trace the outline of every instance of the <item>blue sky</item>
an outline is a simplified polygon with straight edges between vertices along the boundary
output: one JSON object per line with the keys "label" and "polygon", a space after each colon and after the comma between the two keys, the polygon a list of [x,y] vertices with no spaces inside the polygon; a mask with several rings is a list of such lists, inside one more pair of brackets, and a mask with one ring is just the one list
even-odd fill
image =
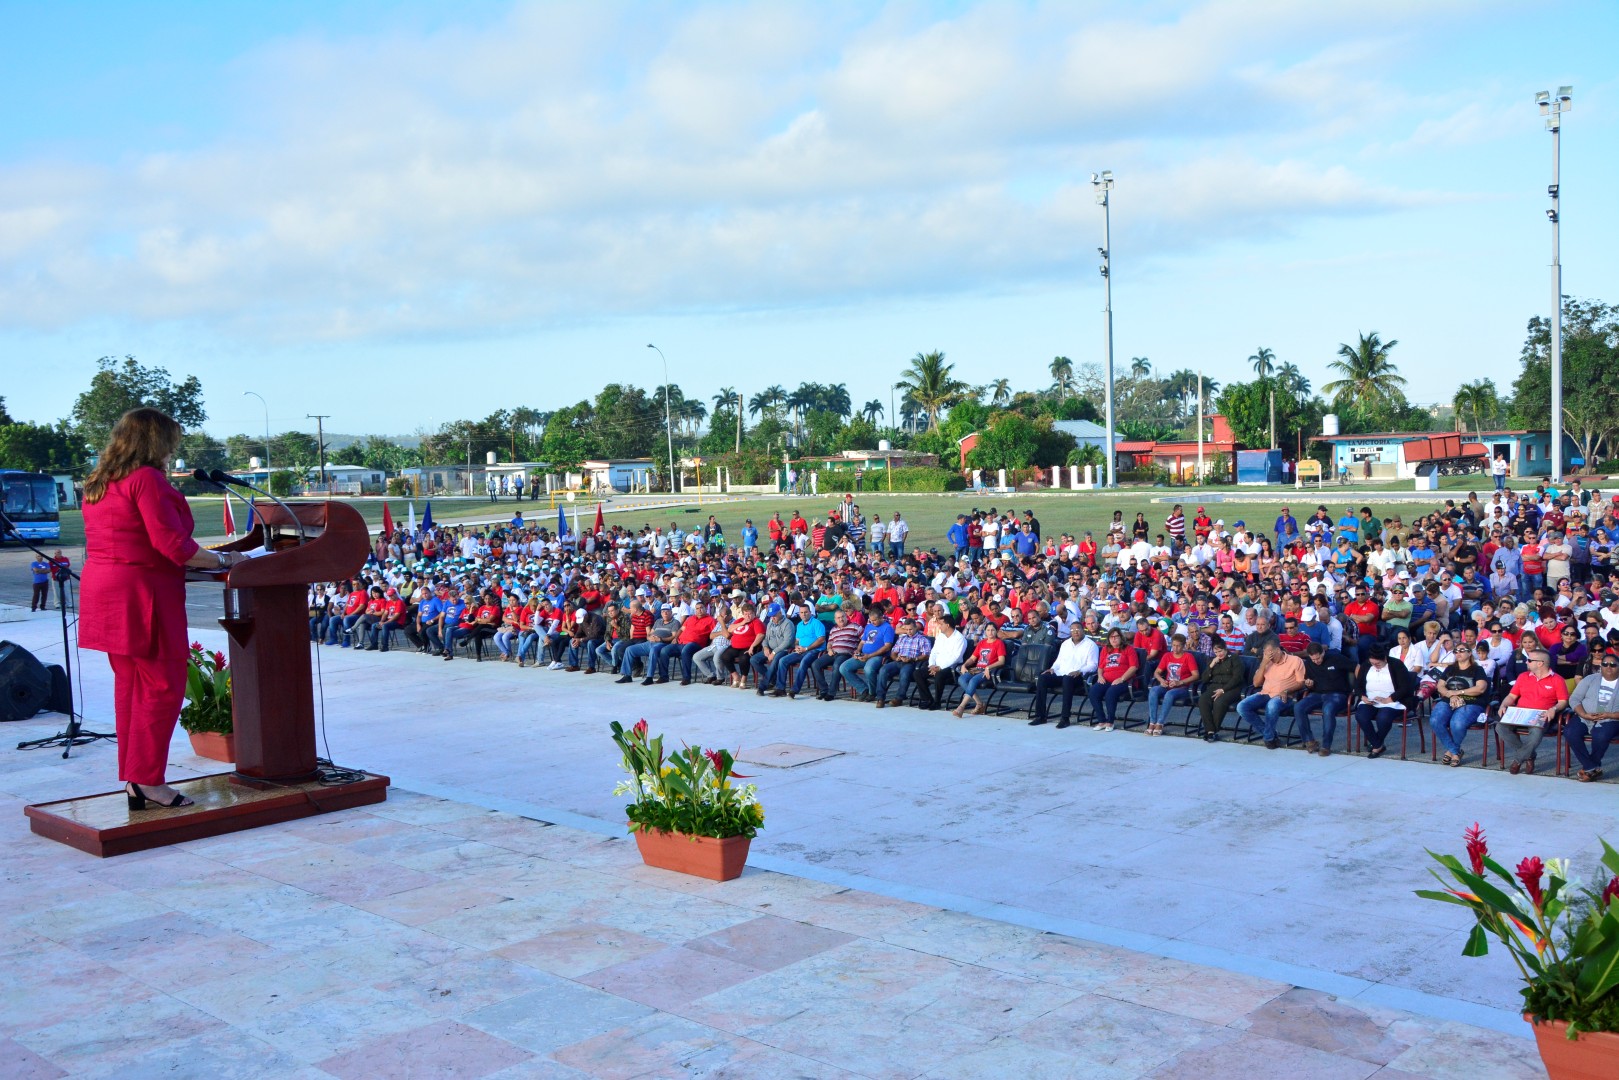
{"label": "blue sky", "polygon": [[214,434],[262,430],[261,392],[278,431],[327,412],[331,431],[404,433],[519,403],[548,409],[592,395],[606,380],[661,383],[653,341],[687,393],[846,381],[856,402],[881,399],[914,352],[942,349],[965,380],[1041,387],[1052,355],[1101,360],[1100,214],[1086,182],[1092,170],[1114,169],[1115,353],[1233,381],[1262,344],[1320,385],[1338,344],[1372,329],[1391,339],[1414,401],[1448,400],[1458,382],[1482,376],[1510,386],[1527,318],[1548,309],[1550,139],[1531,102],[1535,90],[1575,86],[1563,147],[1564,292],[1619,302],[1619,81],[1612,59],[1619,4],[1212,2],[1202,3],[919,4],[2,3],[0,172],[0,388],[13,415],[43,421],[66,414],[102,354],[127,354],[203,380]]}

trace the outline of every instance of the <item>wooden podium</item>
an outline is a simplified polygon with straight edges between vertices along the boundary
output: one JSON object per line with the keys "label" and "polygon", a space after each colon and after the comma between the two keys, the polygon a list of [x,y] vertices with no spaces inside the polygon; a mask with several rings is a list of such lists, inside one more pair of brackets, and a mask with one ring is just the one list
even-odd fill
{"label": "wooden podium", "polygon": [[229,638],[237,771],[173,784],[196,802],[191,808],[129,811],[122,791],[25,807],[34,832],[99,856],[114,855],[385,800],[389,778],[370,774],[349,783],[323,784],[317,771],[313,687],[306,597],[309,584],[347,579],[363,566],[370,544],[361,514],[342,502],[255,504],[256,525],[246,536],[217,548],[225,552],[265,549],[267,553],[223,571],[189,571],[187,580],[224,583],[225,613],[220,621]]}

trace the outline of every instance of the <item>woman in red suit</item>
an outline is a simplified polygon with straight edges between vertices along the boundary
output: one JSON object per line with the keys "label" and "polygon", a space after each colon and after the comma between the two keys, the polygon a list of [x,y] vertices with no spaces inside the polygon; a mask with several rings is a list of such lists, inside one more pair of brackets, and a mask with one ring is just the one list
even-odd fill
{"label": "woman in red suit", "polygon": [[204,549],[192,539],[194,521],[186,501],[167,479],[167,468],[180,443],[183,431],[177,422],[157,409],[139,408],[126,413],[115,425],[98,463],[85,483],[83,517],[87,543],[81,590],[80,646],[107,653],[113,670],[119,769],[131,809],[144,809],[148,800],[168,809],[192,804],[164,783],[166,756],[184,696],[188,647],[184,581],[185,567],[225,568],[237,557]]}

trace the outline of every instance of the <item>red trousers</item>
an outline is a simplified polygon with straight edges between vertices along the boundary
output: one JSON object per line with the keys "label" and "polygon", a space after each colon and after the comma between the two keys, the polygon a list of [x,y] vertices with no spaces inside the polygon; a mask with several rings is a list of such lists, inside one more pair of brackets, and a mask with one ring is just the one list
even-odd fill
{"label": "red trousers", "polygon": [[137,657],[110,653],[108,657],[114,672],[115,716],[120,780],[142,785],[161,785],[165,783],[166,763],[172,737],[183,701],[186,684],[186,660]]}

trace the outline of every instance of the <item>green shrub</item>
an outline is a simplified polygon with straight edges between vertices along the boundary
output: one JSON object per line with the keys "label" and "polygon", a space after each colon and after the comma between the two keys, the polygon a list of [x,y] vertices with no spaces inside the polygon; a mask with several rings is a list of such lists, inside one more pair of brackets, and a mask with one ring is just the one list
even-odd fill
{"label": "green shrub", "polygon": [[[947,469],[924,466],[897,467],[893,471],[891,491],[897,492],[918,493],[938,493],[964,490],[967,482],[959,475]],[[817,470],[818,490],[824,493],[854,492],[854,469],[842,470]],[[890,490],[890,480],[885,470],[877,469],[865,471],[862,488],[866,492],[884,492]]]}
{"label": "green shrub", "polygon": [[407,497],[412,494],[410,481],[404,477],[396,477],[388,479],[386,487],[388,495],[395,497]]}

